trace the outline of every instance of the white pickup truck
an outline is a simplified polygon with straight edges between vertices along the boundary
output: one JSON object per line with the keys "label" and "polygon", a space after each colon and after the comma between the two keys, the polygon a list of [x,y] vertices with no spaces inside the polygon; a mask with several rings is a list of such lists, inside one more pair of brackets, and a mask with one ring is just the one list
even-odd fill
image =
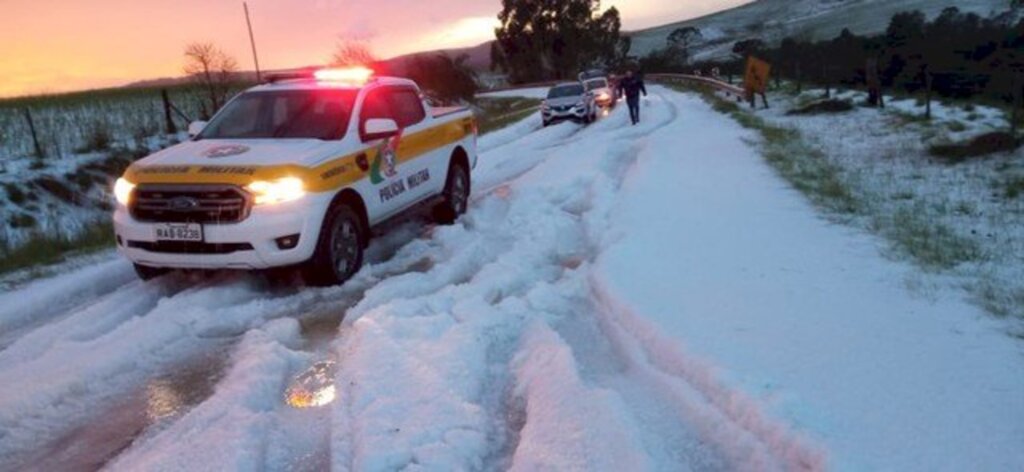
{"label": "white pickup truck", "polygon": [[233,99],[207,123],[197,122],[188,127],[192,140],[152,154],[132,164],[114,186],[118,203],[113,218],[118,250],[133,262],[140,277],[146,280],[174,269],[260,269],[294,266],[311,285],[332,285],[344,282],[360,268],[372,227],[412,207],[431,203],[438,222],[449,223],[466,211],[471,185],[471,169],[475,166],[477,125],[470,111],[464,108],[434,109],[424,103],[414,81],[374,76],[368,69],[327,69],[277,80],[251,88]]}

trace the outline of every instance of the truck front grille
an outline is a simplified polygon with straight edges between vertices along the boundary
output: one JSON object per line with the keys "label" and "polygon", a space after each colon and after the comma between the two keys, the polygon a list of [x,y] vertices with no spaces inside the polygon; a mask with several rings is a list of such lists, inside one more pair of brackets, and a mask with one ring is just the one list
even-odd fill
{"label": "truck front grille", "polygon": [[248,243],[212,243],[169,241],[150,242],[142,241],[130,241],[127,242],[127,247],[141,249],[150,252],[172,254],[215,254],[222,255],[242,251],[249,251],[254,250],[253,246]]}
{"label": "truck front grille", "polygon": [[210,224],[239,223],[248,216],[251,206],[251,196],[237,186],[229,185],[150,185],[144,184],[138,186],[133,193],[129,210],[134,219],[145,222],[186,222]]}

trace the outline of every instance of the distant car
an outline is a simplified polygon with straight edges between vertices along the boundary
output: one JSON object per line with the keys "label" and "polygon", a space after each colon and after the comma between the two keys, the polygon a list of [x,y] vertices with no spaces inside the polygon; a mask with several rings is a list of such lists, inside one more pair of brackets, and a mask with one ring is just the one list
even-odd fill
{"label": "distant car", "polygon": [[597,114],[597,108],[593,94],[587,92],[583,84],[574,82],[559,84],[551,88],[541,106],[543,125],[548,126],[556,122],[570,120],[585,124],[595,121]]}
{"label": "distant car", "polygon": [[591,69],[578,73],[578,80],[581,82],[585,82],[590,79],[606,77],[608,76],[607,72],[601,69]]}
{"label": "distant car", "polygon": [[607,79],[602,77],[585,80],[584,85],[586,91],[592,94],[597,105],[605,108],[609,108],[615,105],[616,101],[615,94]]}

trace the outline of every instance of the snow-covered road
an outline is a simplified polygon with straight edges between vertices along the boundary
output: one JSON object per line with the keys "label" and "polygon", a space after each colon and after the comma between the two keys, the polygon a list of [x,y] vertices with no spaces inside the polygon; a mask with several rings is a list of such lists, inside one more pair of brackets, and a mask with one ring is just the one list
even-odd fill
{"label": "snow-covered road", "polygon": [[[924,299],[906,291],[901,280],[910,269],[880,257],[874,239],[825,222],[762,163],[749,143],[751,135],[698,99],[653,86],[641,125],[632,127],[621,108],[587,129],[568,124],[542,129],[536,116],[483,137],[470,212],[454,225],[440,228],[412,220],[396,226],[372,244],[367,265],[350,283],[332,289],[269,286],[257,277],[227,273],[206,278],[172,276],[146,283],[134,280],[129,265],[115,258],[0,295],[0,469],[41,470],[399,470],[631,470],[1012,469],[1024,466],[1024,380],[1020,347],[998,324],[951,295]],[[296,409],[284,400],[295,379],[315,367],[327,380],[316,393],[324,406]]]}

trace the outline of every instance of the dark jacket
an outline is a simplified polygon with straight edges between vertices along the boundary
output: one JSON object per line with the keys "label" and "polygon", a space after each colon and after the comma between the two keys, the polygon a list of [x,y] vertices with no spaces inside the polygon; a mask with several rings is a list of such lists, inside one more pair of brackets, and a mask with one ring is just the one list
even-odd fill
{"label": "dark jacket", "polygon": [[642,78],[635,75],[632,77],[623,77],[619,84],[619,88],[624,96],[625,95],[628,100],[637,100],[641,93],[646,96],[647,92]]}

